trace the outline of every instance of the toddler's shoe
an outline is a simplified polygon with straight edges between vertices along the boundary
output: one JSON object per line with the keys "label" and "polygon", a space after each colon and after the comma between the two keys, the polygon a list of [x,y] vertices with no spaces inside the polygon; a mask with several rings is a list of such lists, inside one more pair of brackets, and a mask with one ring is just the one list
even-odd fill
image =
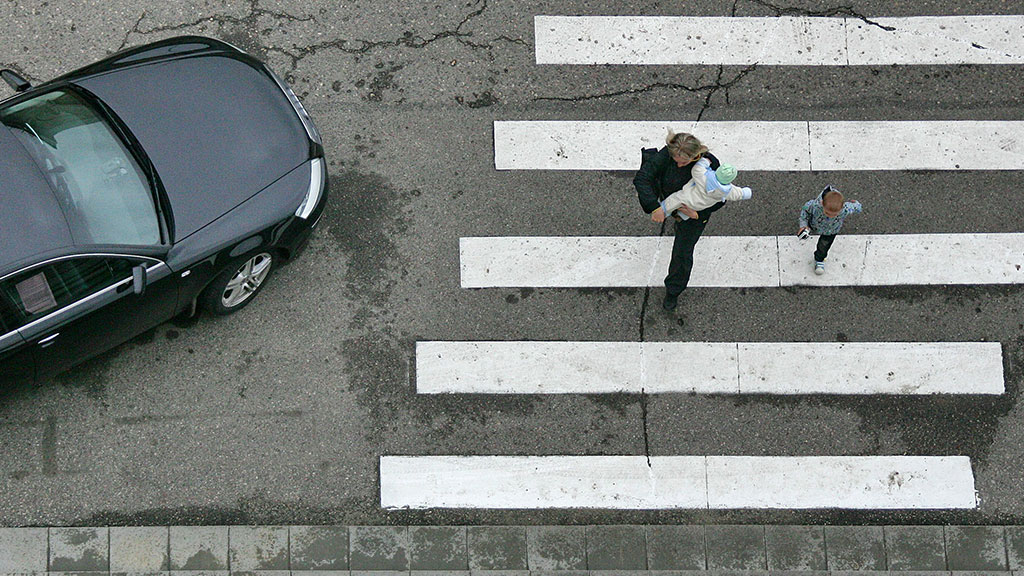
{"label": "toddler's shoe", "polygon": [[816,275],[823,275],[825,272],[825,267],[824,262],[815,262],[814,271]]}

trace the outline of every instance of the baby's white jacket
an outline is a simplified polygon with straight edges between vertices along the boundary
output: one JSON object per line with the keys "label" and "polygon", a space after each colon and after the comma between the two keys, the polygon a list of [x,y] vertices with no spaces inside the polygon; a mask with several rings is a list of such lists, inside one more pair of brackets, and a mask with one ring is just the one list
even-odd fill
{"label": "baby's white jacket", "polygon": [[[710,207],[719,202],[728,201],[746,200],[751,198],[752,192],[750,188],[737,186],[733,184],[722,185],[718,181],[714,171],[710,167],[710,161],[706,158],[700,158],[691,169],[691,179],[683,188],[667,197],[660,203],[666,215],[670,215],[684,204],[694,210],[699,211]],[[687,219],[686,215],[679,213],[680,218]]]}

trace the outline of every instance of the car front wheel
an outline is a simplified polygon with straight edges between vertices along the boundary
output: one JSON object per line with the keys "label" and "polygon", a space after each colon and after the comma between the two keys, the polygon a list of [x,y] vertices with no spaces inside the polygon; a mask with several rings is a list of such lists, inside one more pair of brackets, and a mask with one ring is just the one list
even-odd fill
{"label": "car front wheel", "polygon": [[200,301],[204,308],[213,314],[222,315],[233,313],[248,304],[263,287],[274,265],[274,254],[268,251],[258,251],[238,259],[229,265],[216,277],[200,296]]}

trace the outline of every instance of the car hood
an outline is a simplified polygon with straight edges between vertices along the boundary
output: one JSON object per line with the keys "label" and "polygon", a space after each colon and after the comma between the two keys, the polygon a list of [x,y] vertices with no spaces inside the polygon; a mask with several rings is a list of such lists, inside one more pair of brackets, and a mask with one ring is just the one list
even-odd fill
{"label": "car hood", "polygon": [[175,229],[175,241],[184,238],[226,213],[309,159],[310,144],[300,120],[282,90],[266,72],[233,54],[214,53],[123,68],[73,81],[106,103],[125,124],[144,149],[162,182],[171,205]]}

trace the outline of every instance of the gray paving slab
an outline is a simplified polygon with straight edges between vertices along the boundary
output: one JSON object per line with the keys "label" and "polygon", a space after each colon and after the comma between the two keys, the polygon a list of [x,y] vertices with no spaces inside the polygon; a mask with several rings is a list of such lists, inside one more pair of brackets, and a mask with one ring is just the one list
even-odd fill
{"label": "gray paving slab", "polygon": [[470,576],[529,576],[530,572],[527,570],[470,570]]}
{"label": "gray paving slab", "polygon": [[909,570],[906,571],[831,571],[829,576],[950,576],[950,572],[946,571],[931,571]]}
{"label": "gray paving slab", "polygon": [[1005,526],[1004,529],[1008,560],[1008,568],[1013,571],[1020,570],[1024,570],[1024,526]]}
{"label": "gray paving slab", "polygon": [[171,572],[166,571],[126,572],[116,571],[111,571],[108,576],[170,576]]}
{"label": "gray paving slab", "polygon": [[468,571],[469,567],[466,534],[466,528],[462,526],[449,527],[441,526],[418,526],[409,528],[411,545],[411,569],[418,571]]}
{"label": "gray paving slab", "polygon": [[[170,576],[229,576],[230,572],[226,570],[173,570],[169,572]],[[225,556],[226,554],[226,544],[225,546]]]}
{"label": "gray paving slab", "polygon": [[50,549],[49,570],[56,572],[85,572],[92,571],[105,572],[109,571],[109,533],[107,528],[51,528],[49,533]]}
{"label": "gray paving slab", "polygon": [[190,571],[213,572],[228,570],[228,526],[171,526],[169,530],[170,538],[170,565],[172,571]]}
{"label": "gray paving slab", "polygon": [[410,576],[412,572],[397,570],[353,570],[349,572],[350,576]]}
{"label": "gray paving slab", "polygon": [[528,566],[531,571],[586,570],[586,539],[585,528],[581,526],[529,526],[527,530],[527,542]]}
{"label": "gray paving slab", "polygon": [[48,549],[48,530],[44,528],[0,528],[0,572],[7,573],[22,573],[43,572],[47,571]]}
{"label": "gray paving slab", "polygon": [[292,526],[290,530],[290,567],[292,571],[305,571],[310,570],[323,571],[326,576],[328,571],[347,571],[348,565],[349,532],[347,526]]}
{"label": "gray paving slab", "polygon": [[109,555],[110,559],[110,572],[115,573],[131,573],[164,572],[170,570],[169,547],[169,527],[110,527]]}
{"label": "gray paving slab", "polygon": [[1009,571],[1008,564],[1004,530],[1002,526],[945,526],[945,548],[948,568],[953,571]]}
{"label": "gray paving slab", "polygon": [[349,563],[351,571],[364,570],[405,571],[409,569],[409,552],[410,544],[408,527],[400,526],[354,526],[349,528],[350,542],[350,558]]}
{"label": "gray paving slab", "polygon": [[236,571],[232,570],[230,574],[233,576],[289,576],[292,574],[287,570],[244,570]]}
{"label": "gray paving slab", "polygon": [[469,561],[469,566],[472,571],[481,570],[522,571],[529,570],[526,527],[520,526],[483,526],[481,527],[468,527],[467,532],[467,542]]}
{"label": "gray paving slab", "polygon": [[293,576],[350,576],[350,572],[347,570],[310,570],[304,569],[296,570],[292,569],[291,574]]}
{"label": "gray paving slab", "polygon": [[885,571],[887,567],[884,534],[883,528],[879,526],[825,526],[824,531],[827,560],[827,569],[834,571]]}
{"label": "gray paving slab", "polygon": [[939,571],[945,570],[946,566],[944,536],[943,526],[886,526],[884,529],[888,569],[892,571],[924,570]]}
{"label": "gray paving slab", "polygon": [[587,567],[591,570],[613,570],[618,571],[637,570],[642,571],[647,569],[647,553],[646,532],[643,526],[587,526],[586,531]]}
{"label": "gray paving slab", "polygon": [[824,539],[824,532],[822,526],[765,526],[765,539],[767,566],[770,571],[823,571],[827,569]]}
{"label": "gray paving slab", "polygon": [[707,568],[705,546],[704,525],[675,526],[667,525],[665,526],[647,526],[647,543],[648,569],[657,571],[702,570]]}
{"label": "gray paving slab", "polygon": [[704,569],[698,569],[694,570],[649,570],[647,573],[651,576],[702,576],[708,574],[708,571]]}
{"label": "gray paving slab", "polygon": [[230,526],[229,531],[229,566],[232,572],[261,571],[280,571],[289,569],[288,528],[280,526]]}
{"label": "gray paving slab", "polygon": [[712,526],[705,526],[705,538],[707,554],[707,565],[709,570],[767,570],[764,534],[764,526],[756,525],[726,525]]}
{"label": "gray paving slab", "polygon": [[592,573],[585,570],[530,570],[530,576],[593,576]]}

